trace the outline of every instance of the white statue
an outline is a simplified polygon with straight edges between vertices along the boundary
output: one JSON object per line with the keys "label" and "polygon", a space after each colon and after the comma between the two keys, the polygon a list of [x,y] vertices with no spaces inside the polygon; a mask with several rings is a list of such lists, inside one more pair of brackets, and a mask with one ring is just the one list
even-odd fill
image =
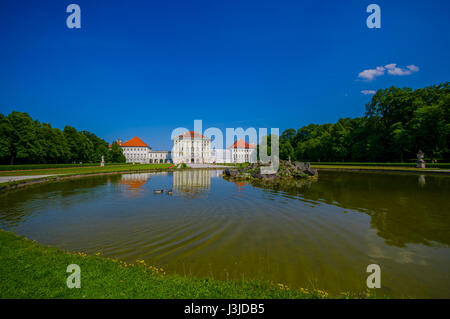
{"label": "white statue", "polygon": [[417,152],[417,157],[416,168],[425,168],[426,166],[424,159],[424,152],[423,154],[422,150],[419,150],[418,154]]}

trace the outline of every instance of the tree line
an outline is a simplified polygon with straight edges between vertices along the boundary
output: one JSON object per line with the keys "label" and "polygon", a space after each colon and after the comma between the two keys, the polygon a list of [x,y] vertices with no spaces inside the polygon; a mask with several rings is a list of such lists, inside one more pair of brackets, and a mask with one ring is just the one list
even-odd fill
{"label": "tree line", "polygon": [[418,89],[392,87],[378,90],[366,107],[365,116],[357,118],[347,118],[339,119],[335,124],[324,124],[320,125],[312,124],[296,129],[287,129],[280,135],[280,159],[286,159],[319,162],[355,161],[360,162],[401,162],[413,160],[420,148],[424,153],[427,159],[434,159],[440,161],[450,161],[450,88],[449,81],[441,84]]}
{"label": "tree line", "polygon": [[0,164],[35,164],[88,163],[100,162],[103,155],[106,162],[125,162],[125,158],[120,147],[114,143],[110,151],[106,141],[87,131],[78,131],[73,127],[66,125],[62,131],[57,128],[53,128],[49,123],[41,123],[37,120],[33,120],[27,113],[13,111],[7,116],[0,113]]}
{"label": "tree line", "polygon": [[[450,161],[450,81],[441,84],[418,89],[392,87],[378,90],[366,107],[365,116],[357,118],[343,118],[332,124],[312,124],[296,129],[287,129],[280,135],[280,159],[286,159],[319,162],[355,161],[360,162],[400,162],[414,160],[419,149],[425,153],[427,159],[433,159],[446,162]],[[38,163],[47,164],[100,162],[102,155],[107,162],[126,162],[121,147],[114,143],[108,151],[108,142],[87,131],[78,131],[69,125],[62,130],[32,119],[27,113],[14,111],[6,116],[0,113],[0,164],[21,164]],[[270,154],[270,136],[268,137],[268,146]]]}

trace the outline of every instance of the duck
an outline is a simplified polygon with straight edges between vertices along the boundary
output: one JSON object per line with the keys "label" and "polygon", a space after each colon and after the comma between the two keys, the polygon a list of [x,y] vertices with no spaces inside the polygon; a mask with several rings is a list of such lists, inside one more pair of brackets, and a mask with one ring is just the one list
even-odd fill
{"label": "duck", "polygon": [[172,195],[173,192],[172,189],[168,190],[167,193],[168,195]]}
{"label": "duck", "polygon": [[154,193],[157,194],[163,193],[165,191],[162,189],[158,189],[160,190],[153,190]]}

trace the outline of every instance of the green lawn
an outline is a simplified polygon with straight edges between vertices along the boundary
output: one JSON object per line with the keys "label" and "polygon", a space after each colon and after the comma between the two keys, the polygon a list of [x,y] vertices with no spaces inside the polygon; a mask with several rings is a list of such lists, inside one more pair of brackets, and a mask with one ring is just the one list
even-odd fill
{"label": "green lawn", "polygon": [[[387,163],[365,162],[311,162],[310,164],[318,167],[327,166],[336,166],[343,167],[341,166],[364,167],[388,167],[405,168],[416,169],[416,163]],[[427,170],[428,168],[439,169],[450,169],[450,163],[435,163],[427,162],[426,164]]]}
{"label": "green lawn", "polygon": [[444,174],[446,169],[438,168],[428,168],[422,169],[413,167],[391,166],[390,164],[380,165],[359,165],[351,164],[353,165],[339,164],[319,164],[315,163],[310,166],[318,169],[349,170],[376,170],[391,171],[414,172],[425,172],[429,171],[436,172],[442,171]]}
{"label": "green lawn", "polygon": [[[98,166],[99,166],[99,163],[85,163],[81,164],[29,164],[7,165],[0,165],[0,171],[22,170],[42,169],[59,168],[81,167]],[[125,165],[125,163],[106,163],[105,165],[109,166],[118,165]],[[130,163],[126,165],[133,165]]]}
{"label": "green lawn", "polygon": [[[203,279],[165,274],[163,269],[146,265],[141,261],[131,264],[116,260],[106,259],[99,256],[89,256],[83,253],[68,253],[56,248],[43,246],[35,242],[6,231],[0,230],[0,298],[326,298],[329,294],[320,290],[293,290],[282,284],[250,280],[232,281],[222,281],[211,279]],[[65,271],[70,264],[77,264],[81,270],[81,288],[68,288],[66,284],[67,277],[71,274]],[[351,297],[350,293],[339,297]],[[368,297],[363,295],[358,297]]]}
{"label": "green lawn", "polygon": [[223,166],[246,166],[250,163],[215,163],[212,165]]}
{"label": "green lawn", "polygon": [[99,173],[122,172],[140,171],[147,170],[160,170],[167,169],[173,164],[168,163],[166,164],[135,164],[109,165],[102,167],[98,166],[80,167],[52,168],[38,169],[18,170],[4,171],[0,171],[0,176],[11,176],[34,175],[64,174],[67,175],[88,174]]}

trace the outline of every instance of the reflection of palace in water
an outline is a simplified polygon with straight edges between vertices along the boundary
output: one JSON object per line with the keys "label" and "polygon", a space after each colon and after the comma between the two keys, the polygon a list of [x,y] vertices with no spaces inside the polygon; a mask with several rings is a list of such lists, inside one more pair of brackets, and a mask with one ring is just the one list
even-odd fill
{"label": "reflection of palace in water", "polygon": [[[211,178],[223,176],[221,170],[214,170],[197,169],[191,170],[174,171],[173,173],[161,172],[126,174],[121,175],[120,184],[127,186],[127,190],[131,191],[134,193],[141,189],[152,176],[159,175],[166,175],[173,174],[173,183],[172,187],[174,195],[179,195],[190,198],[197,197],[201,194],[204,194],[208,192],[211,186]],[[162,188],[159,186],[154,186],[158,189]]]}
{"label": "reflection of palace in water", "polygon": [[143,186],[147,181],[151,177],[152,173],[136,173],[134,174],[124,174],[121,176],[120,183],[127,186],[129,190],[137,190]]}
{"label": "reflection of palace in water", "polygon": [[174,194],[180,195],[186,197],[196,197],[201,194],[209,191],[211,184],[211,170],[206,170],[197,169],[195,170],[191,170],[177,171],[173,172],[173,190]]}

